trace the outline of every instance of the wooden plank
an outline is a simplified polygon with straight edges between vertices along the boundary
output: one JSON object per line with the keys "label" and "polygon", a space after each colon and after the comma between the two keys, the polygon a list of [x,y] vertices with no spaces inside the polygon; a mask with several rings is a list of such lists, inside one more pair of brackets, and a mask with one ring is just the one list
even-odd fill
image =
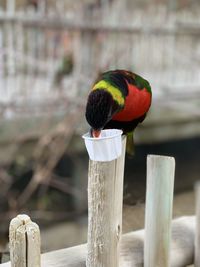
{"label": "wooden plank", "polygon": [[145,223],[145,233],[144,256],[144,267],[169,267],[170,265],[169,253],[171,236],[171,225],[172,215],[173,195],[174,183],[175,161],[173,157],[150,155],[147,158],[147,183],[146,200]]}
{"label": "wooden plank", "polygon": [[25,215],[19,215],[11,221],[9,231],[10,254],[11,262],[11,266],[14,267],[40,267],[40,234],[39,227],[34,223],[30,220],[29,216]]}
{"label": "wooden plank", "polygon": [[168,25],[160,27],[161,26],[150,26],[147,28],[142,25],[133,25],[129,26],[129,25],[122,26],[118,24],[114,25],[102,25],[95,22],[91,23],[81,23],[72,21],[63,17],[60,17],[59,20],[54,18],[48,17],[37,18],[33,17],[29,17],[21,16],[20,13],[6,15],[2,12],[0,15],[0,23],[4,23],[6,21],[13,23],[20,22],[26,27],[50,28],[54,29],[65,30],[69,30],[73,31],[78,30],[90,32],[96,32],[117,33],[121,33],[121,32],[129,34],[143,34],[143,33],[151,35],[162,35],[160,36],[167,35],[185,35],[192,36],[190,35],[199,36],[199,31],[194,27],[179,27],[178,25],[168,26]]}
{"label": "wooden plank", "polygon": [[7,0],[6,5],[7,12],[10,14],[14,14],[15,10],[15,6],[16,6],[15,0]]}
{"label": "wooden plank", "polygon": [[[170,267],[181,267],[193,264],[194,260],[194,247],[195,225],[195,216],[189,216],[187,217],[183,217],[173,220],[172,225],[172,233],[171,254]],[[87,244],[77,246],[73,247],[59,250],[43,254],[41,258],[41,267],[85,267],[85,262],[87,251]],[[131,232],[122,236],[122,240],[120,250],[120,267],[143,267],[144,265],[143,257],[144,235],[144,229],[139,231]],[[9,263],[0,264],[0,267],[11,267],[10,261]]]}
{"label": "wooden plank", "polygon": [[119,267],[119,248],[121,239],[122,225],[122,213],[123,191],[124,161],[125,156],[126,138],[123,136],[123,145],[122,154],[118,159],[107,162],[99,162],[90,160],[89,164],[88,185],[88,250],[86,264],[87,267]]}
{"label": "wooden plank", "polygon": [[195,267],[200,267],[200,252],[199,254],[200,248],[200,182],[198,182],[195,186],[196,205],[196,224],[195,241]]}
{"label": "wooden plank", "polygon": [[40,251],[41,242],[40,239],[40,232],[39,228],[37,224],[32,222],[29,222],[29,223],[24,226],[26,226],[27,244],[26,243],[27,249],[27,266],[25,267],[40,267],[41,262]]}
{"label": "wooden plank", "polygon": [[[145,120],[144,124],[137,128],[135,134],[134,139],[135,143],[140,144],[149,144],[162,142],[173,140],[178,140],[190,138],[197,137],[200,135],[200,128],[199,119],[195,119],[195,121],[191,116],[191,120],[189,118],[184,121],[182,121],[177,118],[177,121],[171,122],[171,124],[167,122],[166,124],[162,124],[158,122],[154,124],[152,119],[152,125],[149,120],[148,126]],[[163,118],[163,122],[165,121]]]}
{"label": "wooden plank", "polygon": [[27,267],[26,264],[26,245],[25,228],[25,224],[29,222],[30,222],[30,218],[26,215],[21,215],[19,216],[18,216],[11,221],[9,229],[9,236],[10,250],[11,266],[14,267]]}

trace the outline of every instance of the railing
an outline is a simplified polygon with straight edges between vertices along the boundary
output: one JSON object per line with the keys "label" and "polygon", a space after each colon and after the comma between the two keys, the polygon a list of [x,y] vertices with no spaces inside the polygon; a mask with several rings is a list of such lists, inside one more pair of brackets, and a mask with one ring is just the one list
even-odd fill
{"label": "railing", "polygon": [[[148,156],[147,161],[147,178],[145,230],[131,232],[122,236],[122,206],[123,184],[124,161],[125,151],[125,138],[123,141],[123,152],[120,158],[109,162],[102,162],[90,161],[89,168],[88,197],[89,216],[88,223],[88,240],[87,245],[82,245],[66,249],[59,250],[42,255],[41,260],[41,267],[47,267],[51,266],[60,267],[81,267],[85,266],[90,267],[126,267],[131,266],[144,267],[183,267],[193,263],[195,254],[195,267],[199,267],[199,248],[200,244],[199,237],[199,209],[200,205],[199,200],[200,184],[196,185],[197,199],[197,227],[195,227],[195,217],[183,217],[172,221],[172,208],[175,164],[175,160],[171,157],[152,155]],[[11,266],[14,267],[39,267],[40,263],[39,232],[37,226],[26,216],[21,215],[11,221],[10,228],[10,241],[11,263],[0,264],[0,266],[5,267]]]}

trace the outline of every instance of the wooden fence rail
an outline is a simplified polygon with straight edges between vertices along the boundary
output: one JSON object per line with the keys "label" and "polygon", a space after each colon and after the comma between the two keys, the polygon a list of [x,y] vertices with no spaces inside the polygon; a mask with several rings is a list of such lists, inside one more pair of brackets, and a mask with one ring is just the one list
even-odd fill
{"label": "wooden fence rail", "polygon": [[[195,238],[195,233],[199,233],[195,228],[195,216],[187,217],[182,217],[175,220],[171,221],[175,163],[174,158],[163,156],[149,155],[147,161],[147,184],[145,230],[127,233],[121,237],[121,224],[123,185],[124,159],[125,151],[125,139],[123,139],[123,155],[116,160],[109,162],[98,162],[90,161],[89,170],[88,196],[89,200],[89,214],[88,243],[74,247],[46,253],[41,256],[41,266],[40,263],[40,244],[39,229],[35,224],[31,222],[29,217],[24,215],[19,216],[11,221],[10,228],[10,242],[11,262],[0,264],[0,267],[69,267],[129,267],[152,267],[183,267],[194,263],[195,246],[194,240],[199,248],[199,238]],[[199,267],[198,252],[196,248],[196,267]],[[197,220],[199,217],[199,208],[197,208]],[[199,185],[196,191],[199,195]],[[199,202],[199,197],[197,197],[197,202]]]}
{"label": "wooden fence rail", "polygon": [[[190,216],[188,217],[183,217],[176,219],[172,221],[172,233],[170,253],[171,254],[170,261],[170,267],[184,267],[188,265],[193,264],[194,260],[194,248],[195,226],[195,216]],[[73,247],[59,250],[47,253],[41,255],[41,267],[85,267],[87,252],[87,244],[77,246]],[[143,251],[144,243],[144,230],[140,230],[138,231],[132,232],[122,235],[122,238],[120,250],[120,267],[125,267],[129,266],[134,267],[143,267],[144,265]],[[8,263],[0,264],[1,267],[11,267],[11,262],[6,262]]]}

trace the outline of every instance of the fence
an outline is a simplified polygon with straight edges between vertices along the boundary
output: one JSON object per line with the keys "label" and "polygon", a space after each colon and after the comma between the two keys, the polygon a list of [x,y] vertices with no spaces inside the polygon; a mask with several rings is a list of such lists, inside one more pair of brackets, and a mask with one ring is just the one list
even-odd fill
{"label": "fence", "polygon": [[[200,186],[198,183],[196,188],[197,196],[197,227],[195,227],[195,217],[183,217],[172,221],[172,209],[174,178],[175,164],[175,160],[171,157],[151,155],[147,157],[147,182],[146,201],[145,230],[133,232],[121,236],[122,222],[123,173],[124,167],[125,144],[125,138],[123,141],[123,152],[120,158],[109,162],[100,162],[90,161],[89,168],[88,197],[89,214],[88,227],[88,244],[70,248],[52,252],[42,255],[42,267],[52,266],[59,267],[82,267],[86,265],[88,267],[118,267],[141,266],[150,267],[183,267],[193,263],[195,254],[195,267],[199,267],[199,219],[200,209],[199,196]],[[11,266],[16,267],[24,267],[40,267],[39,233],[38,228],[27,216],[22,215],[12,220],[10,227],[10,238]],[[0,264],[1,267],[10,267],[10,263]]]}
{"label": "fence", "polygon": [[[146,17],[143,15],[145,11],[123,3],[117,0],[107,5],[95,6],[80,4],[77,9],[66,9],[66,1],[57,1],[56,8],[47,5],[47,1],[38,1],[39,5],[37,9],[23,8],[15,8],[16,0],[7,0],[7,9],[0,12],[0,89],[2,113],[6,112],[7,116],[16,115],[16,112],[11,112],[12,108],[24,114],[24,109],[31,112],[48,112],[49,101],[55,104],[54,109],[66,109],[62,102],[57,104],[56,100],[63,96],[70,101],[86,95],[97,73],[102,70],[116,68],[127,68],[143,74],[151,83],[154,90],[154,99],[165,99],[164,104],[177,99],[185,103],[190,97],[194,98],[199,96],[199,49],[198,41],[200,37],[198,32],[199,22],[191,11],[179,13],[168,12],[166,7],[162,6],[147,11]],[[192,109],[190,105],[188,112]]]}
{"label": "fence", "polygon": [[[2,128],[7,129],[0,136],[0,142],[9,142],[13,139],[17,140],[33,138],[37,139],[65,117],[70,117],[72,110],[78,113],[80,109],[84,110],[87,94],[98,73],[108,69],[123,68],[132,70],[142,75],[150,81],[153,91],[153,98],[151,114],[145,122],[144,127],[140,127],[136,133],[135,139],[137,143],[145,143],[163,141],[176,138],[186,138],[199,135],[200,131],[198,120],[200,116],[199,109],[200,81],[199,70],[200,66],[199,55],[199,15],[199,8],[195,9],[195,16],[193,10],[177,11],[170,11],[165,5],[152,5],[154,8],[140,8],[128,0],[123,1],[96,1],[102,4],[87,3],[83,1],[73,4],[66,0],[53,1],[51,0],[29,1],[38,3],[37,9],[17,4],[17,0],[7,0],[7,7],[0,10],[0,115],[2,119]],[[86,123],[80,122],[77,115],[76,123],[81,127],[75,127],[72,123],[73,130],[72,134],[80,135],[86,128]],[[176,128],[177,122],[180,127]]]}

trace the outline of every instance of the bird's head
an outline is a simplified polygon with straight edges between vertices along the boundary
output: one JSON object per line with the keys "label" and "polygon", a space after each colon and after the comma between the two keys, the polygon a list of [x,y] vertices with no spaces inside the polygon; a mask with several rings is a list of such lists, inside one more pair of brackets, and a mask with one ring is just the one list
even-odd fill
{"label": "bird's head", "polygon": [[99,137],[101,131],[105,126],[107,122],[111,120],[113,115],[119,110],[119,106],[117,104],[114,100],[111,94],[107,91],[103,89],[96,89],[98,90],[94,90],[89,94],[87,102],[85,115],[87,121],[91,127],[91,133],[93,137]]}

